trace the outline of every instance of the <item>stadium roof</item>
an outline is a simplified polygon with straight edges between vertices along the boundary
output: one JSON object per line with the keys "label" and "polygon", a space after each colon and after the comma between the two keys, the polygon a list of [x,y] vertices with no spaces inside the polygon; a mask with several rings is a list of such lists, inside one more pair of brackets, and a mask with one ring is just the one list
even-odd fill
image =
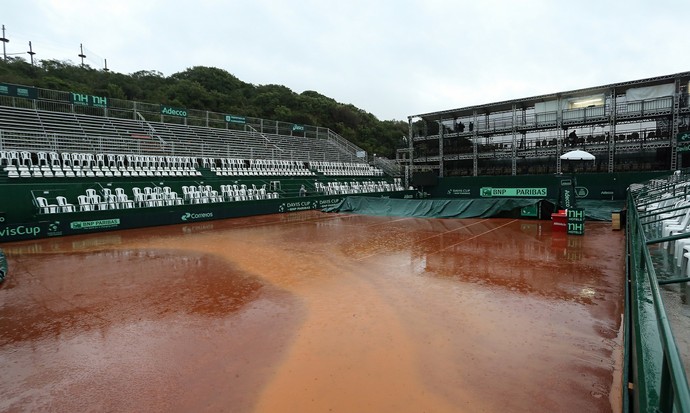
{"label": "stadium roof", "polygon": [[536,102],[543,102],[555,100],[562,97],[572,98],[607,92],[615,88],[617,94],[624,92],[628,89],[638,87],[666,84],[678,78],[686,77],[690,77],[690,72],[682,72],[680,73],[650,78],[611,84],[587,88],[517,99],[453,109],[414,115],[409,116],[409,119],[416,118],[421,118],[427,121],[437,121],[462,117],[471,116],[475,111],[478,113],[492,113],[512,110],[514,104],[518,108],[525,108],[533,106]]}

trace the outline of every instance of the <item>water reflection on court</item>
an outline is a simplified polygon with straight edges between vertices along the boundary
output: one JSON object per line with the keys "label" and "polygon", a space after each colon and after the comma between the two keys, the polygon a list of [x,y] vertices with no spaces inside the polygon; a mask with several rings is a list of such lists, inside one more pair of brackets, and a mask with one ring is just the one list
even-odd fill
{"label": "water reflection on court", "polygon": [[585,237],[551,233],[550,222],[503,219],[442,220],[326,214],[310,211],[7,244],[3,244],[12,271],[0,291],[0,411],[52,410],[97,411],[372,412],[544,411],[607,412],[620,409],[621,318],[623,305],[623,234],[611,231],[607,223],[587,223]]}

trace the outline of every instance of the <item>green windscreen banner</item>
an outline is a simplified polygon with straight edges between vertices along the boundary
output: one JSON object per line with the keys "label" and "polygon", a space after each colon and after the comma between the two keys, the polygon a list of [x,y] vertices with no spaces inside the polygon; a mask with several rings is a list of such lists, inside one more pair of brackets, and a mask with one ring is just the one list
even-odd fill
{"label": "green windscreen banner", "polygon": [[18,97],[22,98],[33,99],[37,99],[37,89],[30,87],[20,86],[2,83],[0,83],[0,96]]}
{"label": "green windscreen banner", "polygon": [[480,188],[480,196],[483,197],[547,197],[547,188],[505,188],[485,187]]}
{"label": "green windscreen banner", "polygon": [[586,218],[585,210],[581,208],[571,208],[567,210],[567,233],[574,235],[584,235],[585,218]]}
{"label": "green windscreen banner", "polygon": [[225,115],[225,122],[230,123],[241,124],[245,124],[246,122],[246,118],[241,116],[231,115]]}
{"label": "green windscreen banner", "polygon": [[573,188],[566,186],[562,186],[560,189],[560,198],[559,207],[562,209],[567,209],[575,207],[575,196]]}
{"label": "green windscreen banner", "polygon": [[182,117],[186,118],[187,116],[187,109],[181,108],[177,108],[164,105],[161,105],[161,114],[164,115],[179,117]]}
{"label": "green windscreen banner", "polygon": [[77,93],[72,91],[70,94],[70,103],[75,105],[95,107],[100,107],[104,108],[108,106],[108,99],[105,97]]}

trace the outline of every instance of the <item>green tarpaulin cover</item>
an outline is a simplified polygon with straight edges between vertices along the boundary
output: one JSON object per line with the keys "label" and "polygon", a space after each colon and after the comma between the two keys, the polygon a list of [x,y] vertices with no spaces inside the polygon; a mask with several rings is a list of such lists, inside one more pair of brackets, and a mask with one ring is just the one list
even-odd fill
{"label": "green tarpaulin cover", "polygon": [[513,210],[537,204],[540,199],[516,199],[512,198],[498,199],[395,199],[368,197],[358,197],[346,197],[342,202],[330,208],[324,209],[325,212],[348,212],[369,215],[439,218],[466,218],[479,217],[483,218],[494,217]]}
{"label": "green tarpaulin cover", "polygon": [[[524,207],[533,206],[541,202],[547,202],[553,205],[553,201],[542,199],[507,198],[500,199],[395,199],[356,196],[345,198],[339,203],[329,208],[323,209],[324,212],[347,212],[368,215],[437,218],[484,218],[504,216],[519,216],[519,210]],[[587,220],[595,220],[610,221],[612,212],[622,209],[625,201],[588,201],[578,200],[577,207],[585,209]],[[551,219],[548,215],[543,219]]]}
{"label": "green tarpaulin cover", "polygon": [[605,221],[611,221],[613,212],[621,211],[625,206],[625,200],[585,200],[577,199],[577,207],[585,209],[586,219],[590,220]]}

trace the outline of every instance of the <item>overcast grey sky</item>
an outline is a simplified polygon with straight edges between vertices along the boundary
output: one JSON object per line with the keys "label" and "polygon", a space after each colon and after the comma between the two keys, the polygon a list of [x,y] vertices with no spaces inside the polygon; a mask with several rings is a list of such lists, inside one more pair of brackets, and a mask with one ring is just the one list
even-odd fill
{"label": "overcast grey sky", "polygon": [[79,46],[82,42],[89,66],[102,69],[104,58],[113,71],[128,73],[144,70],[157,70],[167,76],[195,65],[221,67],[249,84],[283,84],[298,93],[312,89],[345,104],[352,104],[384,120],[407,120],[406,116],[681,72],[690,71],[690,55],[687,42],[689,5],[686,0],[567,1],[555,0],[480,0],[470,1],[426,0],[370,1],[268,0],[232,1],[197,0],[4,0],[0,5],[0,23],[6,26],[7,53],[26,56],[30,40],[37,58],[78,61]]}

